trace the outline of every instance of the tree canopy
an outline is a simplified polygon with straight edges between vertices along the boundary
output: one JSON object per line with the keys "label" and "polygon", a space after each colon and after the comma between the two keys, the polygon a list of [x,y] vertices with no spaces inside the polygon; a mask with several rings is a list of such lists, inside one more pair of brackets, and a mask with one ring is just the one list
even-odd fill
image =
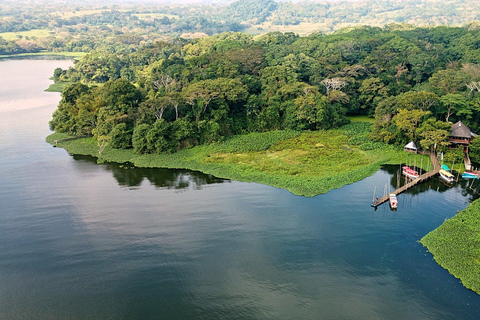
{"label": "tree canopy", "polygon": [[186,41],[159,42],[132,53],[111,53],[91,52],[68,70],[55,70],[54,80],[75,82],[64,90],[60,104],[50,124],[56,131],[74,134],[90,134],[119,148],[133,147],[138,152],[171,152],[186,147],[218,140],[233,134],[281,129],[312,130],[335,128],[348,122],[346,115],[364,114],[376,117],[371,138],[390,143],[404,144],[413,139],[426,149],[435,143],[444,148],[448,135],[450,122],[462,121],[475,131],[479,129],[480,66],[470,54],[480,30],[454,27],[418,28],[411,30],[390,30],[386,28],[360,27],[347,32],[343,31],[328,35],[314,34],[303,38],[294,34],[270,33],[259,37],[231,32],[205,38]]}

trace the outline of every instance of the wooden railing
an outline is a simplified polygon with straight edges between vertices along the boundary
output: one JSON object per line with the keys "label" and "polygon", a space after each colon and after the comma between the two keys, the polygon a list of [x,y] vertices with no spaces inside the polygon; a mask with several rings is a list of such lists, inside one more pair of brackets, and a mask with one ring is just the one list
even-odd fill
{"label": "wooden railing", "polygon": [[451,138],[450,137],[449,142],[454,143],[466,144],[470,144],[470,140],[468,139],[459,139]]}

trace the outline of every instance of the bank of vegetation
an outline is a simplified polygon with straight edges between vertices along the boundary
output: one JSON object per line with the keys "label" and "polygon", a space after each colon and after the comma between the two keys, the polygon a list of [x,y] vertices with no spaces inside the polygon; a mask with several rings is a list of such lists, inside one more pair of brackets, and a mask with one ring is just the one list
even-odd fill
{"label": "bank of vegetation", "polygon": [[461,280],[462,284],[467,288],[472,290],[480,294],[480,249],[480,199],[471,204],[468,208],[458,214],[454,217],[446,221],[439,227],[422,238],[421,242],[433,255],[436,262],[449,271],[452,275]]}
{"label": "bank of vegetation", "polygon": [[312,196],[358,181],[372,174],[379,169],[381,164],[398,164],[406,161],[424,164],[424,170],[429,162],[428,156],[414,155],[407,155],[398,148],[381,143],[375,143],[367,138],[372,124],[363,122],[355,122],[337,129],[304,132],[283,130],[233,136],[223,141],[181,150],[172,154],[163,153],[157,154],[138,154],[132,149],[115,149],[108,145],[103,148],[92,138],[83,138],[75,140],[61,141],[72,137],[61,133],[55,133],[48,137],[47,141],[74,154],[93,155],[101,161],[131,163],[138,167],[158,167],[187,169],[201,171],[218,177],[241,181],[262,183],[286,189],[297,195]]}
{"label": "bank of vegetation", "polygon": [[[312,131],[337,128],[349,122],[347,115],[361,114],[375,118],[370,140],[401,146],[413,140],[423,149],[430,150],[437,144],[437,150],[446,151],[447,162],[461,162],[463,154],[460,150],[450,151],[448,139],[452,122],[461,121],[475,131],[480,130],[480,58],[476,40],[480,38],[480,29],[436,27],[393,31],[381,28],[361,27],[347,32],[340,32],[328,35],[318,34],[303,37],[290,33],[271,33],[258,37],[240,33],[226,33],[211,37],[188,41],[159,42],[128,54],[97,52],[87,54],[68,70],[56,69],[53,76],[56,83],[73,83],[63,91],[62,98],[50,124],[54,131],[71,135],[92,135],[98,144],[120,149],[131,149],[140,154],[172,153],[195,146],[221,141],[232,135],[279,130]],[[474,139],[471,148],[472,160],[478,161],[480,139]]]}

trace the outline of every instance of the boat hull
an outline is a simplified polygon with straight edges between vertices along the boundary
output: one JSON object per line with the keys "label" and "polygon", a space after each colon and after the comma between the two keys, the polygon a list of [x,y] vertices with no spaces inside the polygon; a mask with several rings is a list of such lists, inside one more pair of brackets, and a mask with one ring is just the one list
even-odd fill
{"label": "boat hull", "polygon": [[404,172],[403,171],[403,175],[404,175],[409,178],[411,179],[415,179],[419,177],[419,176],[418,174],[414,175],[416,174],[412,174]]}
{"label": "boat hull", "polygon": [[440,170],[439,175],[440,173],[440,178],[445,182],[451,184],[454,182],[454,176],[448,172],[444,170]]}
{"label": "boat hull", "polygon": [[463,173],[462,176],[462,178],[467,179],[479,179],[479,177],[477,175],[468,173]]}
{"label": "boat hull", "polygon": [[396,210],[398,206],[398,201],[395,194],[390,194],[389,199],[390,208],[393,210]]}
{"label": "boat hull", "polygon": [[419,176],[418,172],[414,170],[407,166],[404,166],[402,172],[402,174],[411,179],[415,179],[419,177]]}

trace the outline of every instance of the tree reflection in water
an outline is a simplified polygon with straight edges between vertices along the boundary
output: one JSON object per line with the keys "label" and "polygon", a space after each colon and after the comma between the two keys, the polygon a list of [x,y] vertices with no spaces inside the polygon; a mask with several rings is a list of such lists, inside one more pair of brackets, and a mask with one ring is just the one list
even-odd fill
{"label": "tree reflection in water", "polygon": [[[146,179],[152,184],[158,188],[173,189],[186,189],[190,187],[197,189],[201,189],[204,185],[224,183],[231,181],[224,179],[218,178],[212,175],[202,173],[202,172],[179,169],[151,168],[137,168],[130,164],[105,163],[101,166],[107,170],[112,172],[113,177],[115,178],[120,186],[133,187],[138,187]],[[97,158],[90,156],[78,155],[74,155],[73,158],[78,161],[82,161],[97,164]]]}

